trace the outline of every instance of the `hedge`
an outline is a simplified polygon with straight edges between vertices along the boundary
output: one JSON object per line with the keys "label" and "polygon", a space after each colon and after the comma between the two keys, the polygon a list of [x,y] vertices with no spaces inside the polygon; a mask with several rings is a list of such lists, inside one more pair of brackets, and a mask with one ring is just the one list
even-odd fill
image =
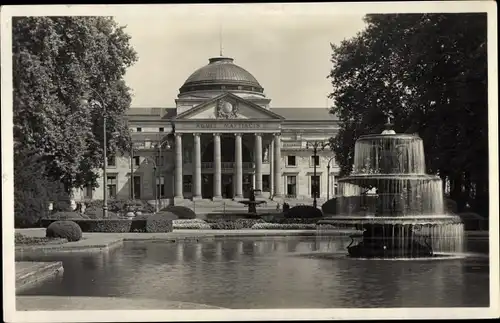
{"label": "hedge", "polygon": [[322,204],[321,209],[324,215],[325,214],[332,215],[336,215],[337,213],[337,199],[335,198],[333,198],[329,200]]}
{"label": "hedge", "polygon": [[314,207],[309,205],[298,205],[293,207],[288,211],[284,214],[286,218],[320,218],[324,215],[323,214],[320,209]]}
{"label": "hedge", "polygon": [[301,224],[297,223],[293,224],[289,224],[267,223],[257,223],[250,228],[253,229],[260,229],[281,230],[315,230],[317,225],[313,224],[307,224],[303,223]]}
{"label": "hedge", "polygon": [[173,231],[173,226],[172,222],[173,222],[172,218],[174,215],[167,212],[161,212],[163,213],[155,214],[150,216],[145,220],[146,224],[146,232],[169,232]]}
{"label": "hedge", "polygon": [[190,229],[207,230],[211,229],[210,225],[205,221],[200,219],[180,219],[178,220],[173,220],[173,229]]}
{"label": "hedge", "polygon": [[[72,220],[81,228],[82,232],[99,232],[116,233],[139,232],[172,232],[172,220],[168,218],[152,218],[152,216],[147,219],[92,219]],[[43,219],[41,224],[45,227],[49,226],[57,220]]]}
{"label": "hedge", "polygon": [[57,212],[53,214],[49,215],[48,219],[55,220],[72,220],[89,219],[88,215],[81,214],[77,212],[69,211],[65,211],[61,212]]}
{"label": "hedge", "polygon": [[211,229],[218,230],[235,230],[248,229],[257,223],[264,223],[264,221],[260,219],[239,219],[235,220],[215,219],[205,220],[209,225]]}
{"label": "hedge", "polygon": [[70,242],[75,241],[79,241],[82,237],[82,230],[78,224],[72,221],[57,221],[52,223],[47,227],[46,232],[46,238],[59,238],[66,239]]}
{"label": "hedge", "polygon": [[[119,213],[124,213],[128,212],[130,207],[134,212],[139,211],[145,213],[154,213],[154,206],[150,205],[147,201],[139,200],[116,199],[112,199],[107,201],[108,208],[108,212]],[[103,204],[103,200],[88,200],[84,202],[87,209],[85,213],[90,209],[102,209]]]}
{"label": "hedge", "polygon": [[316,224],[319,220],[323,219],[322,217],[316,218],[292,218],[286,217],[288,218],[274,218],[267,221],[265,221],[269,223],[280,224]]}
{"label": "hedge", "polygon": [[196,218],[196,214],[194,211],[187,207],[183,206],[178,206],[170,205],[160,210],[175,214],[179,219],[194,219]]}

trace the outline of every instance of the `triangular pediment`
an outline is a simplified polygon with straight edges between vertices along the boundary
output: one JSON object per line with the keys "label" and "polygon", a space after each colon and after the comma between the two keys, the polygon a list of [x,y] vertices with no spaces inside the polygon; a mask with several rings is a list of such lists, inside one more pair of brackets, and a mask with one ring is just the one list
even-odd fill
{"label": "triangular pediment", "polygon": [[176,120],[196,120],[219,119],[223,120],[232,119],[236,120],[253,119],[260,120],[264,119],[273,120],[280,120],[284,119],[283,117],[254,103],[230,93],[226,93],[221,95],[196,106],[176,116]]}

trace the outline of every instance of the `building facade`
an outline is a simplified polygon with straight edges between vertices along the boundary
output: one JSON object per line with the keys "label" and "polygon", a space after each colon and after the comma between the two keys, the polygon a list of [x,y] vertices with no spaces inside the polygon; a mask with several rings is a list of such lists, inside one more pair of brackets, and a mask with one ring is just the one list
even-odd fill
{"label": "building facade", "polygon": [[[330,148],[319,150],[315,159],[310,145],[315,142],[326,143],[338,130],[338,121],[329,112],[327,108],[274,108],[259,82],[247,71],[235,64],[232,58],[217,57],[209,59],[209,64],[196,70],[180,88],[175,108],[130,108],[127,115],[134,147],[127,156],[109,156],[107,166],[107,192],[109,198],[118,198],[167,199],[179,204],[186,200],[206,200],[239,199],[248,197],[251,189],[260,190],[262,198],[285,199],[303,199],[312,198],[316,188],[317,197],[324,198],[335,195],[335,179],[339,170]],[[103,199],[103,184],[96,189],[87,188],[76,193],[76,199]],[[313,170],[316,163],[316,178]]]}

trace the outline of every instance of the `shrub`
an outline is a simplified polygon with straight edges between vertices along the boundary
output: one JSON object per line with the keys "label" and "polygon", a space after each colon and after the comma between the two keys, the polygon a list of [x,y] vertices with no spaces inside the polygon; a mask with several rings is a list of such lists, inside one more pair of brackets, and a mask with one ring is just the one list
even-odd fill
{"label": "shrub", "polygon": [[71,207],[71,202],[69,199],[65,199],[63,200],[58,200],[53,202],[53,212],[73,212],[72,208]]}
{"label": "shrub", "polygon": [[49,216],[48,218],[52,220],[76,220],[88,218],[86,215],[83,215],[79,213],[71,211],[65,211],[63,212],[57,212]]}
{"label": "shrub", "polygon": [[173,220],[174,214],[170,214],[167,212],[163,212],[161,213],[149,216],[145,221],[146,221],[146,232],[169,232],[173,231]]}
{"label": "shrub", "polygon": [[68,195],[65,191],[62,183],[52,180],[45,175],[45,165],[37,155],[23,151],[16,151],[14,155],[14,216],[15,228],[24,228],[39,227],[41,218],[46,217],[49,213],[48,207],[49,203],[58,200],[69,199]]}
{"label": "shrub", "polygon": [[337,199],[335,198],[333,198],[329,200],[322,204],[321,209],[323,214],[332,215],[336,215],[337,213]]}
{"label": "shrub", "polygon": [[183,206],[176,206],[170,205],[160,210],[162,211],[166,211],[175,214],[180,219],[194,219],[196,218],[196,214],[194,211],[187,207]]}
{"label": "shrub", "polygon": [[317,225],[313,224],[305,224],[307,223],[298,224],[300,223],[290,224],[266,223],[257,223],[251,227],[253,228],[251,229],[262,229],[283,230],[315,230]]}
{"label": "shrub", "polygon": [[445,207],[445,211],[448,213],[453,213],[453,214],[457,213],[457,207],[458,209],[457,203],[453,200],[449,198],[445,198],[444,201]]}
{"label": "shrub", "polygon": [[50,243],[59,244],[67,242],[67,239],[58,238],[36,237],[25,236],[25,235],[19,233],[15,233],[15,245],[45,245]]}
{"label": "shrub", "polygon": [[173,229],[200,229],[198,230],[205,229],[211,229],[210,225],[204,221],[200,219],[183,219],[179,220],[173,220]]}
{"label": "shrub", "polygon": [[306,205],[298,205],[293,207],[290,210],[284,214],[286,218],[321,218],[323,214],[322,214],[321,210],[312,206]]}
{"label": "shrub", "polygon": [[79,225],[83,232],[97,232],[120,233],[132,232],[132,220],[122,219],[92,219],[90,220],[84,220],[76,221],[78,225]]}
{"label": "shrub", "polygon": [[[108,211],[116,213],[126,213],[131,209],[135,212],[139,211],[145,213],[154,213],[154,206],[150,205],[147,201],[139,200],[116,199],[112,199],[107,201],[108,207]],[[95,210],[100,209],[102,210],[103,200],[90,200],[85,202],[87,209]]]}
{"label": "shrub", "polygon": [[315,224],[320,220],[324,218],[290,218],[276,217],[265,222],[271,223],[284,224]]}
{"label": "shrub", "polygon": [[82,237],[82,231],[79,225],[72,221],[56,221],[48,226],[46,230],[46,237],[51,238],[63,238],[69,241],[79,241]]}
{"label": "shrub", "polygon": [[[103,219],[103,211],[102,207],[93,207],[89,209],[87,209],[85,210],[85,214],[88,218],[93,219]],[[108,219],[118,219],[119,217],[117,214],[112,211],[111,212],[108,208],[107,216],[108,214]]]}
{"label": "shrub", "polygon": [[488,230],[489,223],[488,222],[485,218],[476,213],[470,212],[466,212],[458,214],[460,217],[464,225],[464,230]]}
{"label": "shrub", "polygon": [[211,219],[206,221],[212,229],[217,230],[235,230],[248,229],[257,223],[263,223],[264,221],[260,219],[239,219],[235,220],[215,219]]}

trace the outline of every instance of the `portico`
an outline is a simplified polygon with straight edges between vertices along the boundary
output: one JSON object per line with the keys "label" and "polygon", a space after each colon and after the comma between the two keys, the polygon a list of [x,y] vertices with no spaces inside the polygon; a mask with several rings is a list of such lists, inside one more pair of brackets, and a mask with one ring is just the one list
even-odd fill
{"label": "portico", "polygon": [[177,116],[174,122],[176,140],[175,159],[175,200],[184,199],[186,177],[192,181],[192,199],[209,198],[215,200],[219,200],[223,198],[241,199],[247,195],[251,189],[262,190],[263,176],[263,162],[269,162],[270,147],[274,145],[272,160],[276,161],[274,167],[266,167],[266,173],[273,177],[273,189],[274,197],[282,197],[281,164],[281,148],[280,141],[282,117],[261,107],[229,93],[225,93]]}

